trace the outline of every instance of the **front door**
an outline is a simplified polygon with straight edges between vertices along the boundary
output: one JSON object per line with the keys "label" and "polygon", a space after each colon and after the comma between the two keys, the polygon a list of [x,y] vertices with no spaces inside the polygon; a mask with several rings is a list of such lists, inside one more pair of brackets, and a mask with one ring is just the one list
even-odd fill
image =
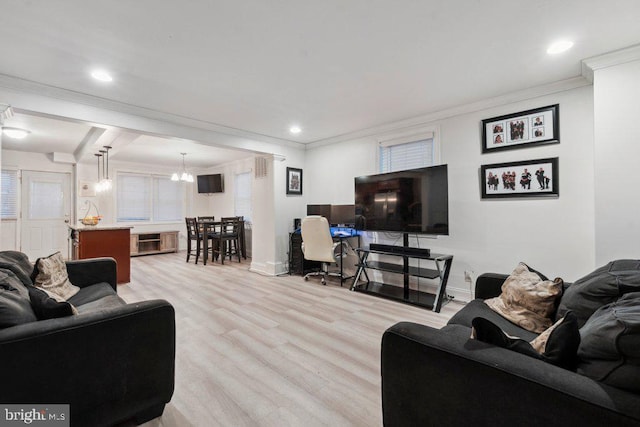
{"label": "front door", "polygon": [[70,258],[68,237],[69,233],[68,224],[71,214],[71,184],[70,174],[49,172],[23,171],[22,175],[21,246],[21,251],[28,255],[31,260],[50,255],[55,252],[60,251],[65,258]]}

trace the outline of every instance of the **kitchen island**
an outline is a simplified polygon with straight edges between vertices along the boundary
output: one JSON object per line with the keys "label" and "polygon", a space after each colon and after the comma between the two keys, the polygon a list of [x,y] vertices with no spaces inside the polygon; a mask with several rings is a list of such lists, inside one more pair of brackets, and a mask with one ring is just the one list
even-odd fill
{"label": "kitchen island", "polygon": [[132,227],[101,225],[90,226],[84,225],[70,226],[73,246],[73,260],[101,257],[111,257],[116,260],[117,268],[117,284],[130,282],[130,231]]}

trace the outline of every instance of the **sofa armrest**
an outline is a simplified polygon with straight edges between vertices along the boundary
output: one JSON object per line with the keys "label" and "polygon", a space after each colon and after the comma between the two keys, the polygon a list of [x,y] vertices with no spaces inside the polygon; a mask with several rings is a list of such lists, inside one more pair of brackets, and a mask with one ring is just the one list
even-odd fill
{"label": "sofa armrest", "polygon": [[103,257],[101,258],[94,258],[79,260],[66,261],[66,265],[69,278],[72,284],[81,288],[102,282],[109,283],[113,289],[117,291],[117,271],[115,258]]}
{"label": "sofa armrest", "polygon": [[443,331],[414,323],[402,322],[391,327],[383,335],[381,357],[383,418],[385,426],[427,425],[468,426],[470,422],[475,426],[516,425],[521,426],[599,425],[636,426],[640,423],[640,396],[604,385],[588,378],[512,351],[469,339],[470,328],[459,325],[449,325]]}
{"label": "sofa armrest", "polygon": [[93,425],[116,424],[150,408],[162,408],[171,398],[174,388],[175,336],[175,315],[173,307],[165,300],[152,300],[79,315],[28,323],[0,331],[0,363],[3,368],[2,386],[0,390],[0,403],[59,403],[70,404],[71,418],[76,425]]}
{"label": "sofa armrest", "polygon": [[475,290],[475,298],[487,299],[499,296],[501,293],[501,286],[508,277],[508,274],[486,273],[477,276]]}

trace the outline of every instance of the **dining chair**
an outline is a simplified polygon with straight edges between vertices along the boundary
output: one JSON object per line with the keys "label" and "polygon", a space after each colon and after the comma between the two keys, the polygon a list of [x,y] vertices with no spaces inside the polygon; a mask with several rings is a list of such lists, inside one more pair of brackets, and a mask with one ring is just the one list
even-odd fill
{"label": "dining chair", "polygon": [[234,255],[238,257],[238,262],[241,262],[241,255],[239,239],[240,235],[240,217],[221,217],[221,227],[220,235],[222,252],[221,255],[221,262],[224,263],[224,259],[227,255],[231,261]]}
{"label": "dining chair", "polygon": [[190,256],[195,253],[195,264],[197,264],[200,255],[202,243],[202,234],[199,228],[198,222],[195,217],[186,217],[185,219],[187,231],[187,255],[186,262],[189,262]]}

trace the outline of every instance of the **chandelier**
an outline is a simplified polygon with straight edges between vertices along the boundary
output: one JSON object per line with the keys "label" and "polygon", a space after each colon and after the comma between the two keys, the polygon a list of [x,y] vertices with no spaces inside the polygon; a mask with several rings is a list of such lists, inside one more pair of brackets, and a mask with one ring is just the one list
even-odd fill
{"label": "chandelier", "polygon": [[185,155],[188,153],[180,153],[182,156],[182,172],[179,174],[178,172],[174,172],[171,177],[172,182],[173,181],[183,181],[191,183],[195,181],[193,175],[187,172],[185,164]]}

